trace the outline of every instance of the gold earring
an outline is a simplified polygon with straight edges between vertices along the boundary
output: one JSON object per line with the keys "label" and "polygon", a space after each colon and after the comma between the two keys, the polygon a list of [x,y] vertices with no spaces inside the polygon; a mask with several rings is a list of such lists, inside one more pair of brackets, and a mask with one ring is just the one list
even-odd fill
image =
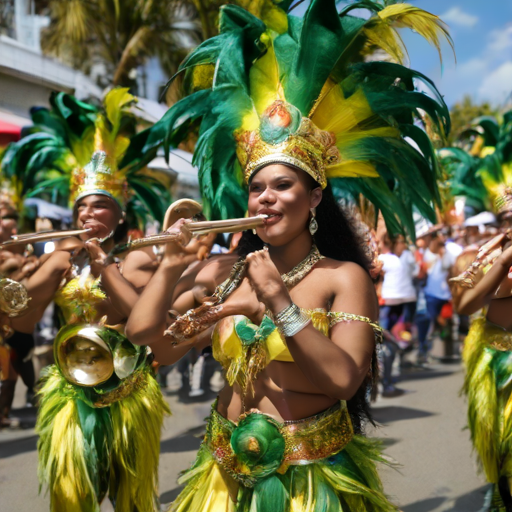
{"label": "gold earring", "polygon": [[316,221],[315,214],[315,209],[312,208],[310,211],[311,211],[311,219],[309,223],[309,229],[310,233],[312,236],[317,232],[318,228],[318,222]]}
{"label": "gold earring", "polygon": [[253,228],[252,231],[253,235],[257,235],[257,233],[256,229]]}

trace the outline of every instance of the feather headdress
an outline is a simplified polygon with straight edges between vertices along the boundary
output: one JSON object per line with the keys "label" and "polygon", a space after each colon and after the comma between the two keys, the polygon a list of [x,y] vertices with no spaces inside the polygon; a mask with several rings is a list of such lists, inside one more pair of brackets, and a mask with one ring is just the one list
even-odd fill
{"label": "feather headdress", "polygon": [[[204,42],[182,62],[179,73],[184,73],[184,86],[189,95],[174,105],[158,123],[135,138],[127,154],[132,158],[150,158],[162,143],[166,150],[180,142],[194,123],[200,119],[199,138],[194,152],[206,214],[215,218],[241,216],[246,208],[246,195],[242,187],[262,165],[278,162],[297,167],[308,173],[324,188],[329,180],[337,187],[347,189],[357,197],[361,192],[382,211],[391,230],[396,232],[404,227],[414,236],[413,205],[426,217],[435,218],[434,204],[439,198],[436,182],[437,162],[428,137],[418,125],[427,114],[442,135],[450,126],[448,110],[433,83],[426,76],[402,66],[405,50],[395,27],[402,26],[413,28],[439,48],[441,36],[451,40],[442,22],[435,16],[411,5],[367,0],[353,3],[338,12],[335,0],[312,0],[303,19],[287,14],[290,1],[258,1],[258,12],[254,15],[238,6],[226,5],[220,11],[220,34]],[[367,56],[379,47],[398,62],[370,62]],[[352,16],[354,8],[368,9],[372,15],[369,19]],[[432,96],[416,90],[415,81],[421,82]]]}
{"label": "feather headdress", "polygon": [[125,160],[124,165],[119,165],[130,142],[130,135],[134,133],[135,123],[129,109],[136,99],[125,89],[119,88],[108,91],[101,108],[77,100],[73,96],[63,93],[53,93],[50,99],[51,109],[41,108],[33,109],[31,115],[34,124],[20,141],[7,147],[2,164],[5,174],[23,185],[22,195],[26,197],[40,196],[52,202],[71,207],[82,197],[93,194],[103,194],[108,196],[142,223],[148,213],[160,222],[171,199],[163,184],[140,172],[142,167]]}
{"label": "feather headdress", "polygon": [[466,203],[478,210],[493,209],[498,215],[512,210],[512,111],[505,113],[501,124],[496,118],[489,116],[480,117],[473,120],[470,127],[462,132],[459,138],[458,147],[444,148],[438,151],[441,164],[447,170],[450,177],[452,196],[466,196]]}

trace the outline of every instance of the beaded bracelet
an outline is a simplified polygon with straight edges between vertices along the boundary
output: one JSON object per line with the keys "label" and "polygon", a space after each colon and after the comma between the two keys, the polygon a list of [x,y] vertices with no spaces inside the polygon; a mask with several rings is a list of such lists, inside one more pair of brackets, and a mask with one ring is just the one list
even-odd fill
{"label": "beaded bracelet", "polygon": [[284,337],[292,337],[306,327],[312,320],[295,304],[293,303],[275,315],[275,323]]}

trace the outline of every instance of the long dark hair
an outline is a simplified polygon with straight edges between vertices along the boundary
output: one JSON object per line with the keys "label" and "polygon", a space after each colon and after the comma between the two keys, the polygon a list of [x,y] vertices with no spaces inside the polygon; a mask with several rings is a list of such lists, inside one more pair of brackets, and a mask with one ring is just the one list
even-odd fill
{"label": "long dark hair", "polygon": [[[352,221],[337,204],[329,184],[323,191],[322,199],[316,209],[316,217],[318,224],[318,229],[314,237],[316,245],[323,256],[340,261],[348,261],[358,264],[369,273],[371,262],[364,249],[364,242],[358,235]],[[358,433],[362,433],[365,421],[373,422],[370,410],[368,399],[372,385],[377,384],[378,368],[375,349],[371,363],[371,370],[363,383],[353,397],[346,403],[352,420],[354,431]],[[238,246],[238,254],[244,258],[248,253],[263,249],[263,241],[251,231],[244,231]],[[311,188],[318,187],[315,181],[311,180]]]}

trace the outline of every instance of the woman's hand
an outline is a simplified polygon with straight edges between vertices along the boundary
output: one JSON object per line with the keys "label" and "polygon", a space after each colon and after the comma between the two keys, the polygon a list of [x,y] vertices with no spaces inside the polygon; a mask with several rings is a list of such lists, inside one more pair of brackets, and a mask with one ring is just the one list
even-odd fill
{"label": "woman's hand", "polygon": [[186,264],[187,266],[198,260],[200,261],[207,258],[211,247],[215,238],[214,234],[207,235],[197,238],[193,237],[187,226],[191,223],[191,219],[180,219],[165,231],[167,234],[176,234],[176,241],[167,243],[165,247],[163,260],[169,263]]}
{"label": "woman's hand", "polygon": [[292,303],[290,296],[286,287],[283,282],[279,272],[271,259],[267,249],[263,249],[249,254],[246,259],[248,265],[247,274],[250,284],[256,295],[259,301],[263,303],[272,313],[277,314]]}
{"label": "woman's hand", "polygon": [[99,239],[92,239],[94,240],[89,240],[85,243],[85,247],[89,255],[90,261],[91,273],[96,277],[100,276],[103,270],[107,267],[109,263],[108,259],[108,255],[104,252],[100,245]]}
{"label": "woman's hand", "polygon": [[[222,316],[239,315],[244,315],[256,323],[260,321],[263,314],[266,308],[265,304],[258,297],[249,279],[247,277],[242,280],[240,285],[231,293],[226,301],[222,306],[224,311]],[[204,300],[207,301],[208,297]]]}

